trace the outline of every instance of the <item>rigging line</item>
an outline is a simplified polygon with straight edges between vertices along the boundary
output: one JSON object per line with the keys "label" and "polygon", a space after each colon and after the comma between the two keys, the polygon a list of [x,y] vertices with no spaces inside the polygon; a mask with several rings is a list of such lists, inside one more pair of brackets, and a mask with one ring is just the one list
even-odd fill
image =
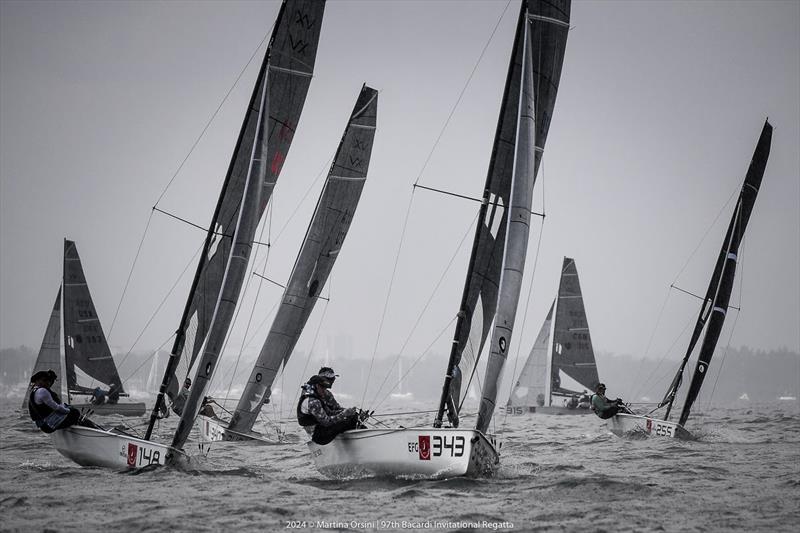
{"label": "rigging line", "polygon": [[110,327],[106,336],[107,340],[110,341],[115,324],[122,304],[131,280],[134,269],[137,262],[153,216],[153,211],[151,210],[147,220],[146,225],[141,238],[132,264],[119,301]]}
{"label": "rigging line", "polygon": [[[415,184],[412,185],[413,187],[440,193],[447,195],[469,200],[480,203],[484,202],[484,198],[476,198],[431,187]],[[528,211],[533,215],[538,216],[543,218],[545,214],[532,211]],[[489,206],[497,206],[502,204],[499,202],[491,202],[486,204]]]}
{"label": "rigging line", "polygon": [[[656,365],[645,380],[641,382],[639,386],[635,390],[634,396],[638,396],[644,386],[650,383],[656,373],[668,355],[679,341],[683,337],[690,325],[696,321],[695,317],[690,316],[682,330],[676,337],[672,343],[659,360],[657,361]],[[643,358],[642,363],[645,362]],[[677,393],[676,389],[675,393]]]}
{"label": "rigging line", "polygon": [[196,258],[204,247],[201,245],[186,265],[175,281],[172,286],[153,312],[127,352],[120,362],[120,366],[123,364],[154,319],[164,305],[183,277],[190,266],[194,264]]}
{"label": "rigging line", "polygon": [[735,195],[742,189],[738,184],[725,203],[720,209],[714,220],[712,222],[708,227],[696,247],[692,252],[687,260],[673,281],[673,285],[685,270],[693,257],[697,252],[707,237],[711,230],[715,225]]}
{"label": "rigging line", "polygon": [[470,225],[468,225],[467,230],[462,237],[455,249],[448,264],[445,268],[435,286],[412,328],[401,347],[399,352],[392,365],[386,374],[383,381],[372,399],[373,404],[382,390],[383,387],[398,361],[404,352],[411,338],[416,330],[438,290],[448,273],[459,251],[462,247],[468,236],[472,233],[474,225],[479,215],[477,212],[475,217]]}
{"label": "rigging line", "polygon": [[[261,288],[261,283],[260,281],[252,304],[250,313],[247,322],[240,347],[234,366],[230,382],[223,401],[229,400],[230,393],[242,355],[246,346],[247,333],[249,332]],[[231,325],[228,330],[230,332],[234,327],[242,306],[238,306]],[[252,276],[248,276],[241,294],[246,296]],[[261,224],[261,231],[258,239],[262,238],[268,224]],[[256,263],[258,256],[258,250],[257,248],[251,262]],[[267,256],[270,252],[269,246],[267,249]]]}
{"label": "rigging line", "polygon": [[390,412],[379,414],[372,414],[371,417],[374,418],[392,416],[415,415],[420,414],[424,414],[437,413],[439,410],[419,410],[421,411],[397,412]]}
{"label": "rigging line", "polygon": [[[151,210],[151,217],[152,215],[152,211],[156,211],[172,218],[173,218],[202,231],[206,234],[208,233],[208,229],[201,226],[188,220],[168,212],[160,209],[154,206]],[[269,242],[265,243],[260,241],[253,241],[253,245],[264,246],[268,248],[271,246]],[[228,234],[214,231],[212,234],[233,239],[233,236]]]}
{"label": "rigging line", "polygon": [[508,0],[494,27],[477,60],[460,93],[435,141],[427,157],[424,162],[422,167],[414,182],[415,186],[418,184],[428,165],[439,143],[466,91],[478,67],[502,20],[512,0]]}
{"label": "rigging line", "polygon": [[[524,333],[527,322],[527,319],[537,267],[544,228],[544,218],[543,218],[537,241],[537,245],[531,274],[531,278],[521,327],[520,336]],[[517,345],[511,382],[512,384],[512,394],[517,375],[516,373],[519,361],[519,355],[522,344],[520,338]],[[500,426],[504,431],[509,411],[505,410],[503,420]],[[543,174],[542,178],[544,178],[544,166],[542,163],[542,168]]]}
{"label": "rigging line", "polygon": [[[687,291],[676,286],[671,284],[670,287],[675,289],[683,293],[694,297],[704,302],[705,298],[688,291]],[[741,308],[739,307],[729,305],[727,309],[734,309],[740,312]]]}
{"label": "rigging line", "polygon": [[364,385],[364,390],[361,401],[361,408],[363,408],[367,390],[367,385],[370,379],[381,335],[384,322],[396,275],[397,268],[406,233],[415,194],[415,190],[413,187],[410,197],[404,220],[401,234],[396,254],[382,313],[377,333],[373,352],[370,360],[370,364],[367,378]]}
{"label": "rigging line", "polygon": [[272,33],[275,24],[274,21],[272,25],[252,54],[238,75],[233,84],[228,90],[194,142],[165,187],[159,196],[155,204],[156,207],[163,198],[167,191],[174,181],[208,129],[234,89],[238,84],[247,69],[267,39]]}
{"label": "rigging line", "polygon": [[[316,345],[320,331],[321,331],[321,325],[324,321],[328,308],[328,304],[326,303],[323,308],[322,316],[320,320],[320,325],[315,333],[315,335],[304,366],[302,372],[301,376],[305,376],[307,372],[307,369],[310,362],[311,358],[314,354],[314,349]],[[289,405],[295,405],[299,398],[300,393],[296,391],[291,404]],[[298,386],[298,391],[300,388]]]}
{"label": "rigging line", "polygon": [[[658,329],[668,302],[671,295],[673,286],[671,284],[664,299],[656,321],[646,346],[637,371],[632,382],[631,382],[635,387],[635,383],[639,383],[638,378],[641,373],[644,362],[651,349],[656,333]],[[631,394],[640,392],[642,388],[638,388],[631,391]],[[659,366],[667,354],[665,352],[658,364]]]}
{"label": "rigging line", "polygon": [[120,378],[122,382],[120,385],[124,385],[130,378],[135,375],[148,363],[152,364],[152,360],[166,344],[172,340],[176,333],[172,333],[152,354],[148,357],[131,373],[127,379]]}
{"label": "rigging line", "polygon": [[[713,385],[711,395],[708,401],[708,407],[710,407],[712,399],[715,393],[717,383],[721,374],[727,354],[730,348],[732,337],[738,322],[739,313],[737,313],[732,326],[728,342],[722,356],[722,360],[720,363],[720,367]],[[744,274],[744,240],[740,244],[741,252],[738,253],[738,259],[737,263],[740,265],[739,286],[739,305],[741,308],[742,294],[742,290]]]}
{"label": "rigging line", "polygon": [[[409,375],[412,370],[427,354],[432,346],[442,337],[442,335],[450,329],[457,318],[457,315],[451,318],[451,319],[439,333],[435,339],[430,343],[412,363],[405,373],[401,377],[401,381]],[[398,383],[392,389],[387,392],[373,410],[377,410],[389,397],[393,390],[397,389]],[[438,412],[438,408],[437,410],[424,411],[427,412]],[[391,413],[386,415],[387,416],[391,415]]]}

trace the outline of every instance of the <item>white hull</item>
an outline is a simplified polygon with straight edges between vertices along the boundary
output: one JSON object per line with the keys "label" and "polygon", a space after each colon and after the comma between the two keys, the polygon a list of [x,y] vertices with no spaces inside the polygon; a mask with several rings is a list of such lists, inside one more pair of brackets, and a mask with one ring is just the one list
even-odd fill
{"label": "white hull", "polygon": [[82,412],[91,411],[95,415],[99,416],[112,415],[117,415],[133,417],[138,417],[146,414],[146,406],[144,402],[136,403],[124,403],[110,404],[106,403],[98,405],[89,403],[69,404]]}
{"label": "white hull", "polygon": [[322,446],[312,442],[307,442],[315,465],[320,472],[331,477],[370,475],[375,476],[406,476],[430,478],[443,478],[461,476],[482,476],[491,475],[499,463],[499,455],[493,443],[482,433],[475,430],[425,428],[351,430],[339,435],[328,445]]}
{"label": "white hull", "polygon": [[78,464],[84,466],[104,467],[119,470],[138,468],[154,464],[163,465],[169,452],[183,456],[183,452],[178,452],[165,445],[110,431],[77,426],[73,426],[65,429],[56,431],[50,435],[53,442],[59,453]]}
{"label": "white hull", "polygon": [[197,417],[201,438],[205,442],[249,442],[268,445],[280,444],[287,441],[284,439],[270,439],[262,434],[255,432],[244,433],[231,430],[227,428],[227,421],[201,415]]}
{"label": "white hull", "polygon": [[503,414],[515,416],[519,415],[536,414],[559,415],[583,415],[594,414],[589,408],[571,408],[560,406],[508,406],[502,409]]}
{"label": "white hull", "polygon": [[693,439],[692,435],[682,426],[676,422],[666,421],[644,416],[628,414],[618,414],[607,420],[610,431],[618,436],[648,436],[672,438],[677,438],[685,440],[689,440]]}

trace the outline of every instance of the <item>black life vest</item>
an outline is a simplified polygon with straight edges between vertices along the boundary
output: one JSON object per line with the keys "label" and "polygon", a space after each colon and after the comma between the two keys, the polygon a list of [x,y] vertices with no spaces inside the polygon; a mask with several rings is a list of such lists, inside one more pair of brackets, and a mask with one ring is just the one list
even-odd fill
{"label": "black life vest", "polygon": [[299,425],[304,427],[316,425],[318,422],[316,418],[311,414],[303,413],[301,410],[302,403],[309,398],[315,398],[319,399],[315,393],[310,393],[304,392],[301,396],[297,405],[296,410],[297,421]]}
{"label": "black life vest", "polygon": [[52,408],[45,404],[36,404],[34,398],[36,391],[43,388],[49,392],[54,402],[60,404],[61,402],[60,397],[54,392],[46,387],[34,386],[30,392],[28,404],[29,415],[33,421],[42,421],[55,411]]}

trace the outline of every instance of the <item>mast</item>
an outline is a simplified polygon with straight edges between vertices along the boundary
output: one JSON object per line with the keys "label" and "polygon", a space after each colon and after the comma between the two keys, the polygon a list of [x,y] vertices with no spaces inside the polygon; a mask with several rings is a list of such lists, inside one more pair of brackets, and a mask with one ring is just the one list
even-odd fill
{"label": "mast", "polygon": [[462,371],[461,364],[464,358],[466,374],[470,375],[481,352],[495,313],[506,227],[505,220],[510,191],[510,171],[505,169],[513,155],[508,148],[508,142],[513,148],[516,136],[517,110],[513,105],[518,102],[519,71],[517,58],[521,53],[527,0],[523,0],[518,21],[491,158],[478,219],[464,287],[438,410],[433,427],[441,427],[446,407],[452,426],[458,427],[459,402],[461,394]]}
{"label": "mast", "polygon": [[251,430],[261,408],[271,397],[271,387],[280,368],[287,363],[337,259],[352,221],[366,180],[375,132],[377,113],[377,90],[363,85],[342,137],[322,191],[282,298],[282,302],[229,425],[230,429],[240,432],[247,432]]}
{"label": "mast", "polygon": [[[325,0],[283,0],[268,47],[265,54],[205,241],[200,261],[181,320],[146,435],[148,440],[167,393],[176,394],[178,387],[176,371],[182,362],[188,375],[202,350],[205,354],[213,328],[212,350],[220,347],[230,325],[229,304],[237,301],[243,278],[244,267],[237,266],[235,274],[229,276],[231,259],[240,264],[250,253],[255,227],[268,202],[291,144],[312,76]],[[202,382],[196,389],[202,393],[216,364],[217,352],[197,370]],[[188,400],[183,411],[199,409],[196,400]],[[179,428],[179,433],[187,433],[194,419]],[[221,314],[219,304],[224,292],[226,301]],[[269,97],[269,110],[263,110],[267,93]],[[259,154],[258,161],[253,161],[257,145]]]}
{"label": "mast", "polygon": [[[695,333],[707,322],[706,332],[700,350],[696,367],[678,423],[684,425],[689,416],[692,406],[698,395],[719,338],[728,308],[734,280],[739,248],[745,232],[761,183],[770,151],[772,127],[767,120],[764,125],[751,161],[719,255],[699,318],[695,328]],[[694,333],[691,341],[696,342]],[[681,370],[685,365],[685,361],[681,364]]]}
{"label": "mast", "polygon": [[505,252],[502,257],[502,271],[495,319],[476,429],[485,433],[494,413],[497,395],[512,336],[523,276],[528,243],[533,188],[544,148],[555,103],[569,26],[570,1],[529,1],[523,7],[524,25],[520,88],[517,121],[517,136],[511,163],[510,211],[506,221],[507,227]]}

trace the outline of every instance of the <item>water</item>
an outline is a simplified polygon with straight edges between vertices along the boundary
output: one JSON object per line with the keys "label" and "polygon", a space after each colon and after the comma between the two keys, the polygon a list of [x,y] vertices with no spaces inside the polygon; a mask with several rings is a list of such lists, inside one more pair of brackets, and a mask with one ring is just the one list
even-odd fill
{"label": "water", "polygon": [[[267,447],[232,443],[218,443],[194,471],[160,468],[122,473],[79,467],[56,453],[47,436],[32,429],[29,421],[17,417],[17,402],[5,404],[0,419],[0,529],[14,531],[54,530],[179,531],[219,531],[228,529],[361,531],[427,529],[441,531],[470,530],[473,523],[513,531],[794,531],[800,520],[800,415],[797,402],[753,406],[747,409],[713,409],[692,417],[688,427],[700,435],[693,443],[664,439],[625,440],[607,433],[603,422],[593,416],[527,416],[506,418],[501,471],[492,479],[453,479],[433,481],[409,479],[358,479],[328,480],[312,467],[304,442]],[[450,522],[449,528],[435,522]]]}

